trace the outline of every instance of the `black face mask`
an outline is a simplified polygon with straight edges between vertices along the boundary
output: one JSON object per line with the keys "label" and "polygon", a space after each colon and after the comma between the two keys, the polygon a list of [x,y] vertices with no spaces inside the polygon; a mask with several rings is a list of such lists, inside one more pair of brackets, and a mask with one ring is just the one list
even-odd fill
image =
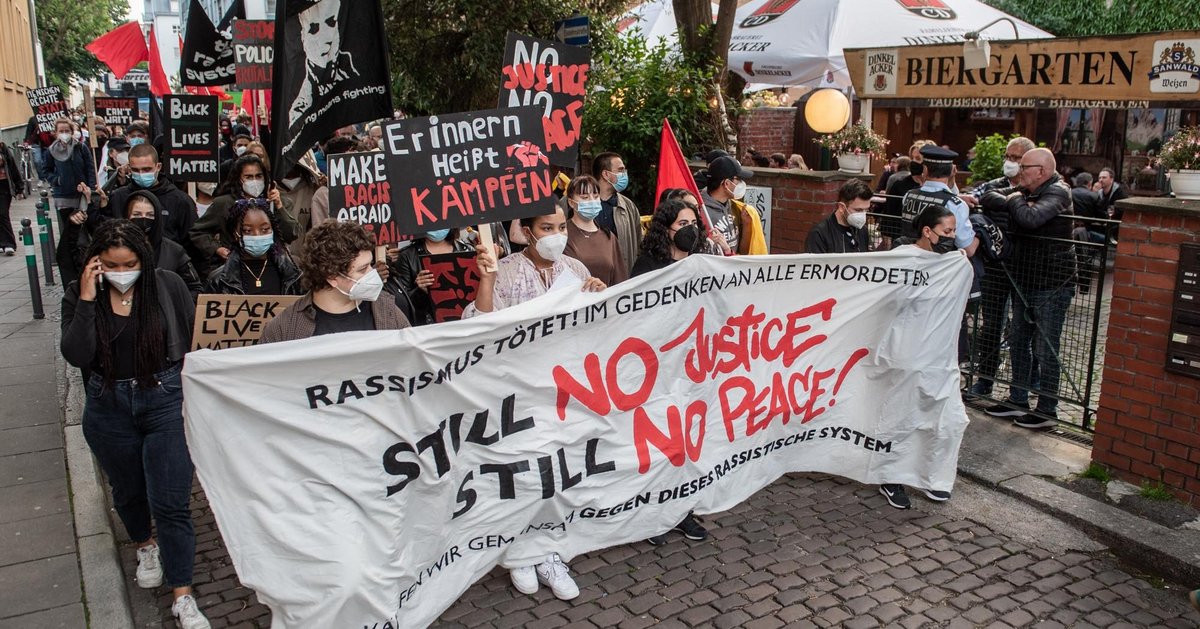
{"label": "black face mask", "polygon": [[695,224],[682,227],[675,232],[672,239],[675,246],[679,249],[686,252],[692,252],[696,246],[700,236],[699,230]]}
{"label": "black face mask", "polygon": [[944,254],[958,250],[953,238],[940,237],[937,243],[932,244],[932,249],[935,253]]}
{"label": "black face mask", "polygon": [[155,219],[143,217],[131,218],[131,221],[148,236],[150,235],[154,227]]}

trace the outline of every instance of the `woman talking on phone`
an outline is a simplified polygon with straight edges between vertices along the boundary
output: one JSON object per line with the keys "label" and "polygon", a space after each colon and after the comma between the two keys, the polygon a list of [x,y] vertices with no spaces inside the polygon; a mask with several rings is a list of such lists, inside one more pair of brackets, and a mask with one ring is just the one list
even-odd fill
{"label": "woman talking on phone", "polygon": [[[164,583],[172,589],[175,601],[172,610],[183,629],[208,629],[210,625],[198,608],[191,589],[195,548],[195,534],[189,506],[193,469],[185,439],[182,410],[181,365],[188,348],[195,310],[187,286],[177,274],[156,268],[154,252],[142,229],[127,219],[106,221],[97,229],[86,252],[80,280],[69,285],[63,298],[61,351],[68,363],[84,371],[86,390],[82,424],[85,439],[110,482],[114,506],[131,539],[138,545],[136,580],[141,588],[157,588]],[[157,541],[152,535],[152,522],[157,528]]]}

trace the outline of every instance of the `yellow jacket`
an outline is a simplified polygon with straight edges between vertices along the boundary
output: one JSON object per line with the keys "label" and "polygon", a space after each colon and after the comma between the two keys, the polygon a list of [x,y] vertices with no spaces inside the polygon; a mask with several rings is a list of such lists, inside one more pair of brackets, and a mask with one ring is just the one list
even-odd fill
{"label": "yellow jacket", "polygon": [[760,217],[757,209],[735,199],[731,203],[731,209],[738,211],[734,213],[734,220],[739,227],[740,239],[737,248],[738,255],[765,255],[769,253]]}

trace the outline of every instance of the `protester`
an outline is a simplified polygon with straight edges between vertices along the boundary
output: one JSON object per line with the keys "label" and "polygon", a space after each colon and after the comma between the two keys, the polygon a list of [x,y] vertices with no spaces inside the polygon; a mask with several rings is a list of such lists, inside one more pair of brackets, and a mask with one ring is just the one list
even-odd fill
{"label": "protester", "polygon": [[830,253],[867,252],[870,244],[866,227],[867,219],[867,211],[871,208],[872,191],[866,183],[857,179],[852,179],[845,182],[840,188],[836,208],[826,219],[812,228],[806,242],[805,253]]}
{"label": "protester", "polygon": [[743,168],[733,157],[723,156],[715,159],[708,165],[705,189],[700,191],[710,228],[720,232],[727,243],[736,249],[736,253],[744,255],[762,255],[768,252],[759,213],[742,202],[746,189],[746,180],[753,176],[753,172]]}
{"label": "protester", "polygon": [[633,277],[664,268],[675,262],[695,253],[702,253],[705,247],[702,227],[698,220],[699,207],[694,198],[690,202],[683,199],[668,199],[660,203],[652,216],[641,246],[641,254],[635,263],[631,275]]}
{"label": "protester", "polygon": [[[141,229],[128,220],[113,220],[99,226],[87,251],[81,280],[70,282],[63,297],[61,352],[69,364],[84,370],[86,386],[82,423],[84,436],[112,488],[113,505],[130,538],[138,545],[136,583],[143,588],[156,588],[164,583],[173,590],[172,612],[184,629],[207,629],[209,625],[191,593],[196,540],[189,506],[193,471],[183,426],[181,369],[183,357],[189,349],[195,309],[185,283],[176,274],[154,267],[155,254]],[[157,542],[152,533],[152,522],[157,531]]]}
{"label": "protester", "polygon": [[[996,190],[987,192],[980,201],[987,214],[1000,216],[1014,237],[1014,253],[1008,264],[1015,279],[1010,338],[1013,380],[1007,401],[985,409],[991,416],[1014,418],[1016,425],[1027,428],[1041,428],[1055,426],[1060,378],[1060,339],[1067,309],[1073,293],[1074,252],[1069,240],[1071,228],[1070,216],[1072,205],[1070,189],[1057,172],[1054,156],[1048,149],[1038,148],[1027,152],[1021,159],[1018,190],[1006,195]],[[1036,411],[1041,417],[1029,415],[1029,389],[1032,383],[1033,361],[1036,356],[1040,388]]]}
{"label": "protester", "polygon": [[[323,185],[315,191],[311,200],[310,220],[313,227],[335,218],[330,216],[329,201],[329,190],[328,185]],[[354,151],[356,146],[356,140],[339,135],[329,140],[325,145],[324,152],[325,157]],[[328,173],[327,168],[322,168],[323,172]]]}
{"label": "protester", "polygon": [[25,182],[21,174],[17,159],[12,150],[6,143],[0,141],[0,250],[7,256],[15,255],[16,238],[12,225],[10,210],[13,198],[23,198]]}
{"label": "protester", "polygon": [[263,162],[267,172],[271,172],[271,163],[266,146],[262,143],[258,141],[253,141],[246,147],[246,154],[251,154],[259,157]]}
{"label": "protester", "polygon": [[628,279],[630,266],[625,262],[615,234],[609,231],[595,221],[602,208],[599,183],[591,176],[583,175],[573,179],[569,185],[563,201],[568,207],[567,236],[566,254],[584,264],[591,275],[611,286]]}
{"label": "protester", "polygon": [[263,199],[243,199],[236,202],[227,214],[225,232],[234,234],[229,251],[223,265],[209,277],[205,292],[219,294],[271,295],[301,295],[300,272],[281,242],[274,237],[280,230],[278,215],[271,203]]}
{"label": "protester", "polygon": [[148,142],[150,132],[149,125],[144,121],[139,120],[132,123],[126,128],[126,139],[130,146],[135,147]]}
{"label": "protester", "polygon": [[130,184],[114,190],[106,203],[101,199],[102,210],[89,217],[89,224],[94,229],[98,223],[111,218],[122,217],[131,194],[138,191],[148,191],[158,199],[159,211],[155,216],[164,237],[188,249],[192,246],[189,234],[197,219],[196,202],[185,192],[176,187],[163,173],[158,152],[153,146],[144,143],[129,150],[128,167],[130,174]]}
{"label": "protester", "polygon": [[246,154],[250,145],[253,140],[251,136],[247,134],[238,134],[233,137],[230,148],[230,157],[222,161],[219,168],[219,181],[225,181],[235,161]]}
{"label": "protester", "polygon": [[[140,228],[147,237],[155,256],[155,268],[173,272],[184,280],[194,300],[201,293],[202,285],[189,256],[182,245],[164,236],[164,214],[159,197],[149,190],[142,189],[131,192],[124,203],[123,218],[128,219]],[[147,145],[138,148],[152,148]]]}
{"label": "protester", "polygon": [[265,325],[259,343],[281,342],[343,332],[403,329],[411,325],[391,299],[379,299],[384,283],[372,261],[375,237],[356,222],[329,222],[316,226],[306,234],[304,245],[306,255],[301,259],[302,269],[301,283],[305,292],[302,297]]}
{"label": "protester", "polygon": [[195,223],[189,233],[192,242],[201,259],[194,261],[202,274],[221,266],[229,256],[233,245],[234,234],[226,231],[228,213],[238,200],[265,199],[270,202],[279,221],[279,229],[274,235],[276,240],[285,245],[295,240],[298,229],[296,221],[272,180],[261,159],[253,155],[246,155],[235,161],[229,176],[224,182],[207,210]]}
{"label": "protester", "polygon": [[124,137],[113,137],[106,143],[107,163],[102,173],[103,181],[101,187],[103,194],[110,195],[118,188],[130,184],[129,153],[131,148]]}
{"label": "protester", "polygon": [[622,157],[615,153],[607,152],[596,156],[592,164],[592,175],[600,185],[601,212],[595,219],[596,224],[609,233],[615,234],[620,248],[622,260],[629,266],[637,258],[642,237],[639,209],[633,201],[622,194],[627,189],[629,182],[629,174]]}
{"label": "protester", "polygon": [[24,144],[30,148],[36,170],[39,174],[43,171],[45,158],[47,158],[46,151],[50,145],[54,140],[54,133],[49,131],[40,131],[36,114],[29,118],[25,132],[25,137]]}
{"label": "protester", "polygon": [[892,169],[892,173],[884,180],[883,191],[887,191],[900,180],[910,177],[912,175],[911,166],[913,160],[906,156],[899,156],[890,161],[894,165]]}
{"label": "protester", "polygon": [[80,267],[78,256],[83,232],[82,227],[88,216],[86,206],[80,204],[83,200],[82,191],[96,189],[96,171],[91,152],[75,138],[76,127],[68,118],[58,118],[55,123],[55,140],[49,147],[40,177],[51,185],[53,202],[59,217],[58,244],[56,250],[56,259],[64,286],[79,279]]}
{"label": "protester", "polygon": [[441,229],[427,233],[423,236],[413,240],[411,245],[399,251],[397,259],[392,264],[392,279],[385,288],[390,288],[397,298],[397,304],[403,311],[406,304],[413,315],[408,319],[417,326],[435,323],[435,305],[430,298],[429,291],[435,281],[433,274],[422,266],[422,257],[429,255],[472,251],[474,248],[459,239],[459,229]]}
{"label": "protester", "polygon": [[284,198],[286,204],[290,204],[297,222],[297,239],[290,244],[293,254],[301,251],[305,233],[312,227],[311,212],[313,196],[321,184],[321,176],[302,161],[294,165],[287,175],[276,182],[281,194]]}
{"label": "protester", "polygon": [[218,155],[218,159],[222,164],[236,157],[233,148],[232,142],[233,138],[232,127],[232,123],[226,115],[222,114],[219,119],[219,123],[220,142]]}

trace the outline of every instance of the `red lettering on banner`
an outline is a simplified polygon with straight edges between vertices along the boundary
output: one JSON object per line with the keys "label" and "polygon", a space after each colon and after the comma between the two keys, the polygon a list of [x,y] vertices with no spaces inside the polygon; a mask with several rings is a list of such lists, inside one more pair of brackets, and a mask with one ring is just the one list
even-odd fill
{"label": "red lettering on banner", "polygon": [[350,185],[343,186],[347,207],[361,205],[377,205],[390,203],[390,182],[379,182],[370,184]]}
{"label": "red lettering on banner", "polygon": [[589,64],[571,65],[565,66],[539,64],[535,65],[526,63],[502,68],[504,90],[520,89],[559,93],[574,96],[584,96]]}
{"label": "red lettering on banner", "polygon": [[[705,431],[707,405],[703,401],[698,400],[692,402],[686,409],[685,418],[681,418],[679,408],[675,405],[669,405],[667,409],[667,423],[668,431],[665,435],[650,418],[647,412],[640,406],[634,410],[633,438],[639,464],[638,471],[642,474],[648,472],[651,464],[649,446],[654,446],[675,468],[684,465],[686,459],[695,462],[701,455]],[[697,427],[695,439],[691,438],[693,427]]]}
{"label": "red lettering on banner", "polygon": [[[580,112],[583,105],[583,101],[576,101],[566,106],[565,110],[554,110],[550,116],[543,119],[546,147],[548,151],[565,150],[574,145],[579,136],[581,125],[581,117]],[[564,125],[564,118],[569,119],[569,125]]]}

